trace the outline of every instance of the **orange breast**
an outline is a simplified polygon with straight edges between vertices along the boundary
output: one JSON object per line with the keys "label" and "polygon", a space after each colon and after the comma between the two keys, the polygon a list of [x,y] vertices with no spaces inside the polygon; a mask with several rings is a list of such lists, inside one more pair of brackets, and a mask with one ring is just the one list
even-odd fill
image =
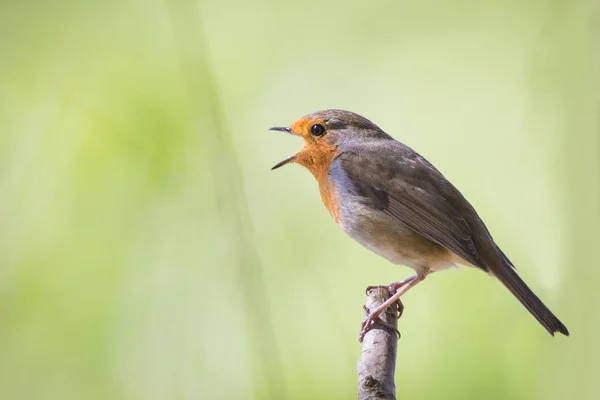
{"label": "orange breast", "polygon": [[321,197],[324,204],[335,221],[338,225],[340,222],[340,214],[335,184],[331,182],[327,182],[326,177],[324,182],[319,182],[319,185]]}
{"label": "orange breast", "polygon": [[299,164],[305,167],[311,172],[318,182],[321,196],[323,202],[338,225],[340,221],[340,216],[335,184],[328,180],[328,172],[332,162],[337,154],[337,147],[324,140],[317,143],[307,144],[297,155],[295,161]]}

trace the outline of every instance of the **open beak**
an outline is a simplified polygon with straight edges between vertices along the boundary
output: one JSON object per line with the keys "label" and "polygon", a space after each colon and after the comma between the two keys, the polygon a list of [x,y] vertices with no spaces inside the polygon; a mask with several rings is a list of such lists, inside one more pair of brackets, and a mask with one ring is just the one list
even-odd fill
{"label": "open beak", "polygon": [[[271,170],[274,170],[283,166],[291,162],[294,162],[296,155],[293,155],[276,164],[276,165],[271,168]],[[294,135],[293,131],[288,127],[271,127],[273,128],[269,128],[269,130],[274,131],[279,131]]]}

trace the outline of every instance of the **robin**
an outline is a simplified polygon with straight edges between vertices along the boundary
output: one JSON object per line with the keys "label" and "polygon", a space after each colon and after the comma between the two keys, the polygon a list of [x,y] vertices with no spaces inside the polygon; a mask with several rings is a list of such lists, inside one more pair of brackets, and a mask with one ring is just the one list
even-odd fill
{"label": "robin", "polygon": [[359,337],[361,341],[374,323],[381,323],[379,316],[385,309],[433,272],[447,269],[458,264],[477,268],[497,278],[523,305],[552,336],[556,331],[568,336],[569,332],[563,323],[551,312],[518,275],[512,263],[494,241],[486,226],[473,207],[457,189],[427,160],[409,147],[397,141],[369,120],[352,112],[340,110],[322,110],[306,116],[296,121],[289,127],[274,127],[269,129],[303,137],[304,146],[298,153],[276,164],[272,169],[276,169],[290,163],[297,163],[308,169],[317,180],[323,203],[335,221],[352,238],[365,247],[393,263],[409,266],[417,273],[412,277],[390,284],[387,288],[393,295],[364,320]]}

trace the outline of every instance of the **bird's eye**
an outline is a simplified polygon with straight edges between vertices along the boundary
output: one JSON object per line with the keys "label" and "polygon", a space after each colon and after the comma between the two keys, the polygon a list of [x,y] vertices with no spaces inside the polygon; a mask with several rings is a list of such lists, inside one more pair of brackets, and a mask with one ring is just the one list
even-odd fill
{"label": "bird's eye", "polygon": [[322,124],[316,124],[311,127],[311,132],[312,136],[317,137],[319,137],[325,134],[326,129],[325,128]]}

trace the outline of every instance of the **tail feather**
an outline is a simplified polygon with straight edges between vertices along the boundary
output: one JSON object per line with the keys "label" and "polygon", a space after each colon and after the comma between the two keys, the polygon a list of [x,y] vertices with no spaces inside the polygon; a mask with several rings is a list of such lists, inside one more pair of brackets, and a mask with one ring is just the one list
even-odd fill
{"label": "tail feather", "polygon": [[559,332],[568,337],[569,333],[565,326],[545,305],[532,291],[519,276],[513,268],[505,264],[498,268],[494,268],[492,272],[511,292],[553,337],[555,332]]}

